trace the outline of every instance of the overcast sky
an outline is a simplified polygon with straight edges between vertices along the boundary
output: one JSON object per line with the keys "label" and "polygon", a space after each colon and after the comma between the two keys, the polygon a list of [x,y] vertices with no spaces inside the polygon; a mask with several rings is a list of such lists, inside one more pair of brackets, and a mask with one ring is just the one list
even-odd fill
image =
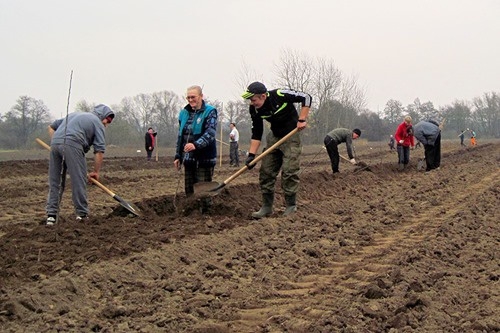
{"label": "overcast sky", "polygon": [[5,114],[22,94],[43,100],[55,118],[65,114],[71,69],[73,73],[70,112],[81,99],[91,103],[119,104],[122,98],[165,90],[184,95],[186,87],[195,84],[204,85],[204,95],[211,99],[225,101],[238,99],[241,92],[236,80],[245,62],[268,83],[273,80],[273,64],[278,62],[282,50],[289,49],[314,57],[330,59],[346,74],[358,76],[358,83],[366,89],[367,107],[373,111],[382,110],[389,99],[399,100],[406,106],[418,97],[421,102],[432,101],[435,107],[451,104],[455,100],[471,100],[488,92],[500,90],[500,0],[307,0],[48,0],[0,0],[0,113]]}

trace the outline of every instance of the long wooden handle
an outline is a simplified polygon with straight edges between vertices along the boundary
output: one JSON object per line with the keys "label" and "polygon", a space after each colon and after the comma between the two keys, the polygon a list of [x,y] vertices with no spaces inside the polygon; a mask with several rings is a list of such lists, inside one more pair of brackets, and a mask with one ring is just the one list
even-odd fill
{"label": "long wooden handle", "polygon": [[[296,128],[283,137],[270,147],[268,148],[254,159],[249,165],[252,166],[254,165],[262,159],[268,154],[274,150],[284,142],[290,138],[292,136],[298,132],[298,128]],[[247,170],[249,169],[246,165],[243,167],[224,181],[224,184],[227,184],[239,176]]]}
{"label": "long wooden handle", "polygon": [[41,145],[41,146],[50,151],[51,150],[50,146],[45,143],[45,142],[38,138],[34,139],[37,140],[35,141]]}
{"label": "long wooden handle", "polygon": [[[90,179],[93,183],[99,187],[111,196],[114,197],[115,195],[116,194],[102,184],[97,180],[93,178],[90,178]],[[51,149],[51,147],[42,140],[38,138],[36,138],[35,141],[41,145],[41,146],[50,151]]]}
{"label": "long wooden handle", "polygon": [[90,179],[93,183],[99,187],[111,196],[114,197],[115,197],[115,193],[113,192],[97,180],[93,178],[90,178]]}
{"label": "long wooden handle", "polygon": [[350,162],[350,160],[346,157],[340,154],[339,155],[340,157],[346,161]]}

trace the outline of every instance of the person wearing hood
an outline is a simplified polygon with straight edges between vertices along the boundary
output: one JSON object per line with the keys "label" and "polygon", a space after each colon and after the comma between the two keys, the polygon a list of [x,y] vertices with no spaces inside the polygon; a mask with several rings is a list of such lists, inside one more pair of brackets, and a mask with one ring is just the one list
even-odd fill
{"label": "person wearing hood", "polygon": [[[60,202],[65,186],[67,172],[71,176],[72,199],[76,214],[77,221],[87,218],[89,213],[86,184],[92,178],[99,180],[99,174],[103,161],[103,157],[105,150],[105,128],[113,121],[115,114],[108,105],[100,104],[95,106],[93,112],[75,112],[55,121],[49,125],[48,130],[51,141],[51,148],[49,166],[49,190],[46,208],[47,216],[46,225],[54,225],[58,217]],[[92,171],[87,174],[87,164],[85,155],[93,146],[94,158],[94,166]]]}
{"label": "person wearing hood", "polygon": [[423,144],[426,164],[426,170],[427,172],[435,169],[439,169],[440,165],[441,155],[441,132],[440,125],[433,120],[425,120],[421,121],[414,126],[414,136]]}

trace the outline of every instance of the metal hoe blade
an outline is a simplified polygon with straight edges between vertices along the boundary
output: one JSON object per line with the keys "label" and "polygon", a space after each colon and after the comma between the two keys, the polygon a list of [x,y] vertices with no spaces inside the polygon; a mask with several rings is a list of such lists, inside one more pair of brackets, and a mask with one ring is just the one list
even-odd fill
{"label": "metal hoe blade", "polygon": [[134,205],[122,199],[122,198],[115,194],[113,197],[114,199],[120,203],[120,205],[127,209],[128,211],[137,216],[140,216],[140,212],[138,208]]}
{"label": "metal hoe blade", "polygon": [[224,183],[219,183],[214,181],[212,182],[205,182],[195,183],[194,186],[194,192],[197,194],[210,196],[218,194],[220,191],[225,185]]}

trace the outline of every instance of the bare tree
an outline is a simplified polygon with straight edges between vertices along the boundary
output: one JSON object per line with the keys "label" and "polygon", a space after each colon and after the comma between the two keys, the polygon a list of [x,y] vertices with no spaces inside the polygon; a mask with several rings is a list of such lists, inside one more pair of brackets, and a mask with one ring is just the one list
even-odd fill
{"label": "bare tree", "polygon": [[95,103],[90,103],[85,100],[78,101],[75,107],[75,111],[82,112],[89,112],[93,111],[94,107],[95,107]]}
{"label": "bare tree", "polygon": [[455,100],[451,105],[444,106],[441,110],[442,115],[446,118],[447,125],[444,130],[455,132],[453,134],[459,133],[463,131],[467,128],[471,126],[471,103],[464,101]]}
{"label": "bare tree", "polygon": [[401,121],[403,115],[404,109],[401,102],[396,100],[390,99],[391,100],[387,101],[386,105],[382,113],[383,114],[383,118],[387,120],[390,124],[395,124]]}
{"label": "bare tree", "polygon": [[340,101],[342,104],[355,110],[360,111],[365,108],[366,104],[366,96],[365,89],[360,86],[358,82],[358,78],[356,75],[352,75],[349,77],[343,77],[342,83]]}
{"label": "bare tree", "polygon": [[139,133],[145,133],[147,128],[152,124],[157,123],[158,115],[158,110],[154,107],[156,107],[155,100],[151,94],[146,94],[142,93],[131,98],[129,97],[123,99],[120,105],[121,110],[124,113],[127,120],[135,129]]}
{"label": "bare tree", "polygon": [[316,66],[314,80],[315,86],[312,93],[314,104],[317,107],[311,110],[310,117],[310,123],[315,133],[315,137],[319,139],[333,127],[333,109],[334,111],[333,102],[338,95],[342,81],[342,72],[337,68],[333,62],[322,58],[317,58],[317,68]]}
{"label": "bare tree", "polygon": [[240,71],[237,76],[236,81],[235,83],[239,90],[238,89],[238,94],[240,94],[245,91],[249,84],[255,81],[259,81],[263,82],[263,75],[260,75],[245,62],[242,62],[241,68]]}
{"label": "bare tree", "polygon": [[47,123],[50,117],[48,108],[45,105],[42,100],[37,100],[28,96],[20,96],[18,99],[16,104],[3,117],[7,126],[15,139],[11,143],[15,149],[26,146],[27,142],[31,140],[32,135],[44,127]]}
{"label": "bare tree", "polygon": [[306,55],[289,49],[282,50],[279,63],[274,65],[275,69],[274,72],[276,76],[275,85],[284,88],[288,88],[299,91],[307,92],[311,92],[314,85],[314,71],[313,61]]}
{"label": "bare tree", "polygon": [[477,128],[479,128],[488,136],[496,137],[500,136],[500,95],[494,91],[490,93],[484,93],[483,98],[477,97],[473,99],[473,105],[475,110],[473,112],[473,118],[477,124]]}
{"label": "bare tree", "polygon": [[[162,136],[166,138],[176,138],[178,129],[178,116],[180,109],[181,111],[183,101],[178,95],[171,91],[163,91],[159,92],[153,93],[153,99],[155,103],[155,108],[158,113],[156,128],[160,137]],[[154,122],[149,125],[154,127]]]}
{"label": "bare tree", "polygon": [[248,104],[243,101],[229,101],[225,106],[225,110],[224,117],[223,121],[228,122],[228,123],[233,122],[241,124],[246,124],[250,125],[250,115],[248,111]]}

